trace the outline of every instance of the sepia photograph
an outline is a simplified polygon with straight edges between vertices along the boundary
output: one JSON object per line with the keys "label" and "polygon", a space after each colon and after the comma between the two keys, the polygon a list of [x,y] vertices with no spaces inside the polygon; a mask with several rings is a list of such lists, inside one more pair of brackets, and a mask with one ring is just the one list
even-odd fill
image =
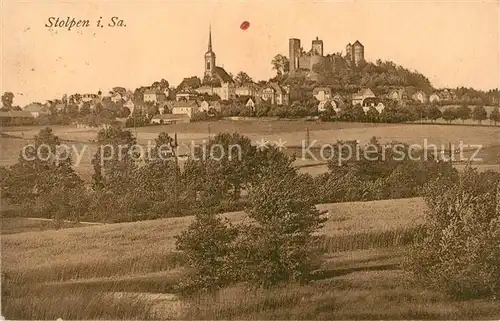
{"label": "sepia photograph", "polygon": [[98,0],[1,0],[0,47],[0,319],[5,320],[500,320],[500,1],[256,0],[252,1]]}

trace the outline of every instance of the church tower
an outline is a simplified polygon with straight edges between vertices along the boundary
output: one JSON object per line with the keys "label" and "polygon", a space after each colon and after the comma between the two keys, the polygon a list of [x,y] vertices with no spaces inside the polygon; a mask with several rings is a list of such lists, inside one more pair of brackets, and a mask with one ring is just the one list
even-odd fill
{"label": "church tower", "polygon": [[211,79],[214,75],[214,73],[216,65],[216,56],[214,52],[212,50],[211,27],[210,25],[209,30],[208,50],[205,54],[205,77],[210,77]]}

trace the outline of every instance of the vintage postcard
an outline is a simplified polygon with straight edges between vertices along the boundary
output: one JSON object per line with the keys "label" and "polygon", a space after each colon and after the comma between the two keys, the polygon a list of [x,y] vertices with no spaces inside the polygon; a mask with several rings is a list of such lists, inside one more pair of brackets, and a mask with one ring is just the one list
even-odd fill
{"label": "vintage postcard", "polygon": [[0,156],[1,318],[9,320],[303,319],[500,319],[500,3],[496,1],[146,1],[41,1],[3,0],[1,6]]}

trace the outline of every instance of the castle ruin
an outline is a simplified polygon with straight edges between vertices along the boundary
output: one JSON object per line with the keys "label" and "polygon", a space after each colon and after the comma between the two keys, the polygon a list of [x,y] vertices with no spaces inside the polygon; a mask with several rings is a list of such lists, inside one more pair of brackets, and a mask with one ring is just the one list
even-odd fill
{"label": "castle ruin", "polygon": [[324,56],[323,41],[317,38],[312,41],[311,49],[309,52],[305,52],[301,46],[301,40],[296,38],[289,39],[289,67],[290,73],[294,74],[302,72],[307,74],[307,77],[314,80],[317,76],[314,70],[314,66],[321,66],[322,68],[326,68],[334,72],[336,70],[342,65],[348,64],[350,66],[359,66],[364,60],[364,46],[358,41],[351,45],[350,42],[346,47],[346,54],[343,58],[339,53]]}

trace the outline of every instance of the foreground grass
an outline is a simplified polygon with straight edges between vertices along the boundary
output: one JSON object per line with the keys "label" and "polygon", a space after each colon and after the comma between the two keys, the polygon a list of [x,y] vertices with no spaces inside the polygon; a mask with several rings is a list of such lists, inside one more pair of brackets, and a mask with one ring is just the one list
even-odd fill
{"label": "foreground grass", "polygon": [[253,289],[240,285],[231,287],[214,294],[197,295],[188,299],[181,310],[178,319],[251,319],[256,320],[277,319],[299,319],[303,320],[322,319],[366,319],[370,320],[387,319],[496,319],[500,314],[500,305],[494,301],[453,301],[440,293],[426,290],[412,281],[409,275],[400,269],[399,264],[405,252],[403,247],[376,249],[345,252],[330,254],[316,280],[307,285],[291,284],[284,287],[270,290]]}
{"label": "foreground grass", "polygon": [[18,288],[13,292],[2,293],[2,314],[9,319],[26,320],[54,320],[60,318],[65,320],[86,319],[128,319],[149,320],[155,319],[155,314],[150,303],[139,299],[139,295],[123,297],[113,297],[101,291],[88,291],[76,289],[67,289],[60,287],[56,289],[50,288]]}
{"label": "foreground grass", "polygon": [[399,270],[385,270],[381,271],[365,271],[353,272],[348,275],[315,282],[306,286],[292,285],[268,291],[248,289],[241,286],[228,288],[215,295],[208,295],[191,298],[181,318],[192,319],[278,319],[300,319],[304,320],[321,319],[327,320],[332,319],[462,319],[490,319],[500,316],[500,306],[498,302],[476,301],[458,302],[450,300],[439,293],[426,291],[418,287],[409,287],[408,275]]}
{"label": "foreground grass", "polygon": [[[427,291],[410,282],[409,276],[399,269],[407,245],[419,231],[425,205],[420,198],[396,200],[317,205],[320,209],[329,211],[329,218],[321,232],[324,237],[322,245],[328,253],[322,269],[316,272],[308,285],[293,284],[269,291],[248,289],[241,284],[213,294],[173,300],[168,293],[175,293],[178,281],[187,273],[183,255],[175,251],[174,236],[185,229],[191,221],[191,216],[151,221],[102,225],[10,234],[2,237],[2,313],[8,319],[182,319],[415,319],[499,318],[500,310],[498,302],[478,301],[454,302],[438,293]],[[248,219],[243,211],[225,214],[231,221],[240,222]]]}
{"label": "foreground grass", "polygon": [[[154,272],[159,267],[172,268],[171,264],[164,261],[175,251],[175,236],[187,228],[193,218],[189,216],[156,220],[83,227],[6,235],[2,237],[2,268],[4,272],[29,273],[36,270],[51,271],[52,274],[56,273],[74,275],[75,271],[83,271],[85,265],[96,271],[94,275],[87,271],[83,274],[87,277],[109,276],[110,273],[125,275],[131,272]],[[422,222],[425,205],[422,199],[418,198],[409,199],[329,204],[317,205],[322,210],[328,210],[330,216],[324,227],[320,232],[328,237],[354,238],[361,233],[374,233],[415,227]],[[244,212],[232,212],[224,215],[234,222],[241,222],[248,219]],[[348,250],[349,246],[341,249]]]}

